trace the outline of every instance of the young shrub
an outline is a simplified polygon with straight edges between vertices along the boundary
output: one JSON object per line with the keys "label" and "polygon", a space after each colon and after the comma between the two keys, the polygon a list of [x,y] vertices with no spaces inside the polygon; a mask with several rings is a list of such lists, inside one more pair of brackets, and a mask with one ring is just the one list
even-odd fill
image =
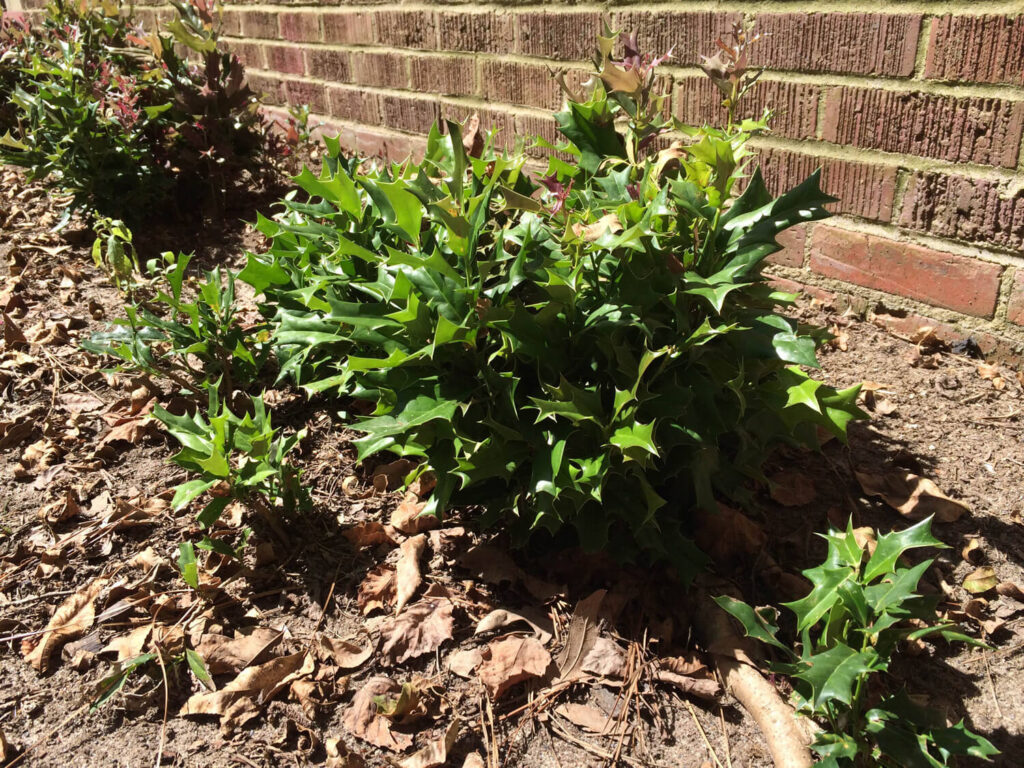
{"label": "young shrub", "polygon": [[948,640],[983,645],[957,631],[957,625],[937,621],[937,597],[916,594],[919,580],[934,560],[926,560],[910,568],[899,566],[900,557],[911,548],[946,546],[930,535],[931,517],[908,529],[879,536],[872,551],[859,544],[852,527],[827,534],[828,554],[823,565],[803,572],[814,587],[804,598],[784,605],[795,615],[800,639],[799,654],[779,638],[774,609],[757,609],[730,597],[717,597],[716,602],[742,624],[747,635],[773,647],[787,661],[769,664],[770,670],[788,677],[794,685],[793,698],[799,713],[825,723],[811,747],[822,757],[820,765],[832,768],[930,766],[948,766],[956,755],[986,758],[999,753],[988,740],[968,730],[962,721],[949,727],[941,715],[917,704],[903,691],[882,693],[872,679],[887,671],[902,641],[938,635]]}
{"label": "young shrub", "polygon": [[[240,277],[262,294],[282,372],[312,392],[333,392],[369,402],[372,414],[354,421],[360,460],[384,451],[423,459],[438,479],[427,513],[440,514],[452,504],[483,504],[487,523],[504,519],[521,538],[533,531],[574,527],[584,545],[633,555],[638,547],[690,574],[703,558],[687,538],[688,512],[698,505],[714,508],[716,495],[742,499],[770,447],[780,441],[817,445],[819,430],[843,438],[847,421],[858,416],[855,388],[840,393],[806,375],[800,366],[816,367],[814,336],[778,311],[792,298],[772,290],[759,273],[764,257],[780,249],[775,235],[794,224],[827,217],[817,174],[780,197],[771,197],[758,171],[745,179],[748,137],[765,129],[764,121],[692,129],[664,117],[652,60],[627,42],[624,61],[612,61],[614,34],[601,39],[593,90],[573,95],[555,117],[567,143],[550,152],[546,176],[532,180],[523,151],[501,154],[484,135],[462,136],[458,125],[431,132],[423,162],[367,168],[342,161],[334,141],[319,177],[307,169],[295,179],[311,200],[285,200],[286,215],[256,226],[273,241],[269,253],[251,256]],[[688,141],[659,147],[660,136],[672,127],[684,131]]]}

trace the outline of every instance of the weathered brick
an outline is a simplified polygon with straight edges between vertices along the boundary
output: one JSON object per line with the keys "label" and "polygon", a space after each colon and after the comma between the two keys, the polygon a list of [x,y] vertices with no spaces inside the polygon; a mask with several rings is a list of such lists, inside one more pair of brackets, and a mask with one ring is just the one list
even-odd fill
{"label": "weathered brick", "polygon": [[999,247],[1018,250],[1024,248],[1024,189],[1011,194],[994,181],[934,173],[922,173],[911,176],[905,194],[899,222],[901,226],[917,229],[942,237],[985,243]]}
{"label": "weathered brick", "polygon": [[[771,109],[774,115],[771,125],[774,132],[790,138],[813,138],[816,134],[817,113],[821,90],[818,85],[766,80],[760,82],[741,103],[736,115],[737,118],[760,117],[765,108]],[[726,110],[722,106],[722,95],[708,78],[698,76],[681,79],[675,91],[673,106],[675,113],[683,122],[698,125],[706,122],[718,125],[724,124],[727,118]]]}
{"label": "weathered brick", "polygon": [[1012,323],[1024,326],[1024,268],[1018,268],[1015,273],[1011,289],[1007,311],[1007,320]]}
{"label": "weathered brick", "polygon": [[519,13],[515,18],[518,35],[517,53],[563,60],[583,61],[589,58],[595,46],[595,35],[601,31],[601,16],[598,12],[540,11]]}
{"label": "weathered brick", "polygon": [[887,222],[891,220],[896,183],[897,169],[891,166],[880,166],[857,162],[820,157],[776,149],[765,149],[758,152],[757,159],[767,186],[772,193],[778,195],[799,184],[818,168],[822,168],[821,186],[826,193],[838,198],[838,203],[828,205],[834,212],[854,215],[877,221]]}
{"label": "weathered brick", "polygon": [[561,104],[561,90],[546,66],[498,60],[485,60],[481,66],[481,95],[487,100],[554,109]]}
{"label": "weathered brick", "polygon": [[810,247],[810,267],[818,274],[889,293],[904,296],[937,306],[977,316],[991,316],[995,310],[1002,268],[998,265],[875,236],[819,225],[812,229]]}
{"label": "weathered brick", "polygon": [[431,11],[380,11],[375,13],[375,40],[379,44],[401,48],[426,49],[437,49],[437,34],[435,16]]}
{"label": "weathered brick", "polygon": [[252,73],[247,76],[247,82],[252,91],[262,97],[262,101],[268,104],[281,104],[285,102],[284,93],[284,84],[280,79],[256,73]]}
{"label": "weathered brick", "polygon": [[832,72],[906,77],[913,74],[921,24],[921,14],[847,13],[767,13],[757,15],[757,30],[763,37],[750,47],[752,63],[776,70],[791,70],[805,72]]}
{"label": "weathered brick", "polygon": [[430,98],[384,94],[380,94],[379,99],[381,114],[381,124],[390,129],[426,134],[432,125],[437,121],[439,113],[438,103],[435,98]]}
{"label": "weathered brick", "polygon": [[934,21],[929,38],[924,75],[929,78],[957,81],[1024,84],[1024,14],[1013,17],[996,15],[959,15],[945,14]]}
{"label": "weathered brick", "polygon": [[512,147],[515,137],[514,117],[508,110],[500,109],[479,109],[443,99],[440,105],[440,113],[442,118],[464,124],[475,114],[479,119],[479,130],[486,132],[495,132],[495,146],[502,148]]}
{"label": "weathered brick", "polygon": [[377,94],[359,87],[333,86],[328,86],[327,91],[329,105],[328,114],[339,119],[357,123],[376,124],[380,123],[380,112]]}
{"label": "weathered brick", "polygon": [[285,40],[296,42],[316,42],[322,39],[320,24],[320,14],[316,12],[285,12],[280,14],[279,19],[281,37]]}
{"label": "weathered brick", "polygon": [[285,94],[289,104],[294,105],[304,104],[308,105],[313,113],[322,114],[328,111],[328,105],[325,87],[324,83],[294,80],[285,81]]}
{"label": "weathered brick", "polygon": [[281,73],[301,75],[305,73],[305,68],[303,52],[300,48],[288,45],[265,46],[264,51],[268,69],[274,70]]}
{"label": "weathered brick", "polygon": [[1013,102],[1000,99],[969,97],[959,98],[914,92],[900,92],[874,89],[843,87],[831,90],[826,97],[824,136],[826,141],[891,152],[904,153],[956,162],[970,162],[1007,167],[1016,167],[1024,123],[1024,102]]}
{"label": "weathered brick", "polygon": [[341,44],[369,44],[373,38],[371,14],[363,12],[342,12],[338,13],[325,13],[322,18],[324,41],[328,43]]}
{"label": "weathered brick", "polygon": [[347,82],[351,80],[351,54],[346,51],[339,51],[327,49],[307,49],[305,53],[306,61],[306,71],[310,76],[334,82]]}
{"label": "weathered brick", "polygon": [[807,236],[807,224],[801,224],[783,231],[776,236],[777,243],[782,246],[782,250],[767,257],[768,262],[782,266],[798,268],[803,266]]}
{"label": "weathered brick", "polygon": [[242,12],[242,34],[246,37],[274,40],[279,38],[279,29],[277,13],[262,11],[246,10]]}
{"label": "weathered brick", "polygon": [[444,50],[497,53],[513,51],[514,39],[512,16],[506,13],[493,11],[477,12],[466,11],[450,12],[441,11],[437,15],[439,49]]}
{"label": "weathered brick", "polygon": [[390,53],[352,53],[352,65],[353,81],[362,85],[407,88],[409,81],[408,60],[406,56]]}
{"label": "weathered brick", "polygon": [[[693,65],[699,63],[701,54],[710,56],[717,52],[715,41],[731,29],[733,23],[742,19],[742,14],[707,11],[684,12],[648,11],[629,10],[614,13],[613,27],[627,33],[637,33],[640,50],[653,55],[662,55],[671,49],[673,53],[672,64],[683,65]],[[593,48],[593,38],[589,38],[588,45]]]}
{"label": "weathered brick", "polygon": [[222,14],[221,19],[222,21],[221,34],[229,36],[242,36],[242,22],[243,12],[236,9],[225,9]]}
{"label": "weathered brick", "polygon": [[411,84],[414,91],[434,93],[445,95],[468,95],[475,92],[475,61],[469,57],[455,57],[447,55],[423,57],[412,60],[410,66],[412,78]]}
{"label": "weathered brick", "polygon": [[232,41],[227,48],[237,55],[245,67],[252,68],[262,69],[266,67],[266,63],[264,53],[264,46],[258,43],[236,41]]}

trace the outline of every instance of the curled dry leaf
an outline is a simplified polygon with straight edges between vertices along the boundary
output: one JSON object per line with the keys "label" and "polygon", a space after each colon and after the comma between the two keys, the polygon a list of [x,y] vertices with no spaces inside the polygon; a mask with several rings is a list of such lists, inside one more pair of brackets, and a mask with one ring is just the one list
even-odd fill
{"label": "curled dry leaf", "polygon": [[485,768],[485,764],[483,759],[478,753],[474,752],[467,755],[463,763],[462,768]]}
{"label": "curled dry leaf", "polygon": [[794,470],[784,470],[772,476],[769,480],[771,498],[786,507],[802,506],[811,503],[817,496],[817,492],[811,479],[804,473]]}
{"label": "curled dry leaf", "polygon": [[947,496],[930,480],[909,472],[899,470],[882,474],[877,474],[855,471],[855,475],[864,492],[868,495],[880,497],[890,506],[901,514],[912,519],[922,519],[931,515],[939,522],[953,522],[970,510],[966,505]]}
{"label": "curled dry leaf", "polygon": [[996,588],[1000,583],[994,571],[991,567],[983,567],[976,570],[965,578],[963,585],[966,590],[973,594],[981,594]]}
{"label": "curled dry leaf", "polygon": [[387,620],[379,627],[383,643],[380,651],[393,662],[400,663],[412,658],[435,651],[444,641],[452,638],[454,629],[453,602],[446,597],[425,597],[410,606],[401,614]]}
{"label": "curled dry leaf", "polygon": [[472,677],[475,670],[483,660],[483,652],[477,648],[454,651],[449,657],[448,662],[448,667],[451,672],[461,677],[468,679]]}
{"label": "curled dry leaf", "polygon": [[394,568],[386,565],[381,565],[368,573],[359,586],[357,596],[357,603],[363,615],[367,615],[376,609],[383,609],[395,602],[396,596],[396,573]]}
{"label": "curled dry leaf", "polygon": [[113,652],[117,654],[117,661],[122,662],[139,656],[143,651],[152,629],[152,625],[148,624],[136,628],[124,635],[112,639],[99,653]]}
{"label": "curled dry leaf", "polygon": [[548,672],[552,660],[550,655],[539,641],[531,637],[508,637],[492,641],[483,652],[483,659],[477,669],[478,676],[493,699],[498,699],[513,686],[528,679],[544,677]]}
{"label": "curled dry leaf", "polygon": [[563,593],[564,589],[529,574],[519,567],[505,551],[489,545],[477,545],[459,555],[456,559],[458,565],[468,570],[475,576],[491,584],[498,585],[505,583],[521,584],[532,595],[539,600],[546,601]]}
{"label": "curled dry leaf", "polygon": [[440,520],[435,515],[421,515],[422,510],[426,507],[426,502],[420,501],[417,495],[410,491],[392,513],[390,519],[391,525],[399,531],[408,535],[419,534],[440,526]]}
{"label": "curled dry leaf", "polygon": [[189,698],[181,710],[180,715],[220,715],[222,732],[228,734],[257,715],[261,706],[272,699],[279,691],[290,686],[292,682],[312,674],[315,669],[315,661],[312,655],[305,653],[298,653],[279,657],[258,666],[246,668],[232,681],[219,691],[198,693]]}
{"label": "curled dry leaf", "polygon": [[679,675],[692,676],[707,670],[707,664],[693,652],[684,656],[668,657],[660,660],[660,665],[669,671]]}
{"label": "curled dry leaf", "polygon": [[599,239],[606,233],[618,233],[623,229],[617,214],[610,213],[603,216],[596,221],[588,225],[577,223],[573,225],[573,231],[575,235],[581,237],[588,242],[593,242]]}
{"label": "curled dry leaf", "polygon": [[1010,598],[1020,603],[1024,603],[1024,592],[1015,584],[1011,582],[1003,582],[996,585],[996,590],[999,595]]}
{"label": "curled dry leaf", "polygon": [[704,511],[700,513],[695,534],[695,542],[714,562],[725,563],[762,552],[767,541],[767,536],[761,527],[739,511],[725,505],[719,504],[717,513]]}
{"label": "curled dry leaf", "polygon": [[614,722],[606,713],[595,707],[574,703],[567,703],[556,708],[555,712],[568,720],[578,727],[590,732],[601,734],[606,733],[610,724]]}
{"label": "curled dry leaf", "polygon": [[683,692],[703,699],[712,700],[717,699],[721,692],[720,686],[716,680],[705,678],[696,678],[677,674],[667,670],[659,670],[654,673],[655,680],[671,684]]}
{"label": "curled dry leaf", "polygon": [[351,751],[339,738],[327,738],[324,742],[324,746],[327,756],[325,768],[365,768],[365,762],[361,755]]}
{"label": "curled dry leaf", "polygon": [[343,726],[354,736],[375,746],[394,751],[403,751],[412,746],[413,740],[410,735],[392,730],[392,722],[380,712],[377,702],[383,697],[401,692],[401,686],[388,678],[380,677],[372,677],[355,695],[351,704],[343,716]]}
{"label": "curled dry leaf", "polygon": [[961,550],[961,556],[964,561],[970,563],[977,563],[982,559],[983,553],[981,542],[978,538],[973,537],[969,538]]}
{"label": "curled dry leaf", "polygon": [[980,363],[977,368],[978,374],[983,379],[991,381],[994,388],[998,390],[1004,389],[1006,384],[1005,379],[1002,377],[1000,367],[993,364]]}
{"label": "curled dry leaf", "polygon": [[626,653],[618,644],[606,637],[598,637],[593,646],[584,657],[580,666],[580,671],[602,677],[611,677],[618,678],[623,677],[626,664]]}
{"label": "curled dry leaf", "polygon": [[424,747],[398,763],[399,768],[439,768],[447,762],[449,752],[454,746],[458,738],[460,723],[456,717],[440,736],[430,742]]}
{"label": "curled dry leaf", "polygon": [[205,661],[209,671],[213,675],[239,672],[257,661],[279,643],[283,636],[281,631],[263,627],[258,627],[247,633],[237,633],[233,638],[218,634],[203,634],[195,650]]}
{"label": "curled dry leaf", "polygon": [[427,541],[425,534],[418,534],[402,542],[401,547],[401,554],[396,569],[396,602],[395,613],[400,613],[419,587],[422,582],[419,562],[425,550]]}
{"label": "curled dry leaf", "polygon": [[41,520],[51,525],[57,524],[77,515],[82,511],[73,492],[69,490],[65,494],[64,498],[58,500],[50,503],[39,510],[38,514]]}
{"label": "curled dry leaf", "polygon": [[495,631],[522,622],[530,626],[534,631],[535,636],[542,644],[546,644],[552,639],[554,629],[550,617],[542,611],[528,606],[520,609],[516,612],[506,609],[496,609],[480,620],[475,629],[474,634],[478,635],[486,632]]}
{"label": "curled dry leaf", "polygon": [[355,525],[345,530],[342,535],[359,549],[384,544],[394,546],[396,542],[392,539],[384,525],[376,520]]}
{"label": "curled dry leaf", "polygon": [[596,591],[578,603],[575,609],[568,629],[566,643],[558,657],[557,666],[559,674],[558,682],[566,682],[585,676],[582,667],[584,660],[596,644],[599,637],[598,615],[607,591],[602,589]]}
{"label": "curled dry leaf", "polygon": [[376,490],[380,491],[393,490],[401,486],[405,478],[417,465],[413,462],[404,458],[400,458],[392,462],[378,466],[373,470],[372,481]]}
{"label": "curled dry leaf", "polygon": [[37,643],[31,643],[36,638],[28,638],[22,645],[22,651],[26,660],[39,672],[47,671],[51,654],[68,642],[82,636],[93,625],[95,618],[95,600],[109,583],[109,579],[100,577],[96,579],[69,597],[59,606],[50,619]]}
{"label": "curled dry leaf", "polygon": [[352,670],[358,668],[368,660],[374,651],[374,643],[368,642],[365,647],[361,647],[357,644],[342,640],[325,636],[320,636],[320,646],[341,670]]}

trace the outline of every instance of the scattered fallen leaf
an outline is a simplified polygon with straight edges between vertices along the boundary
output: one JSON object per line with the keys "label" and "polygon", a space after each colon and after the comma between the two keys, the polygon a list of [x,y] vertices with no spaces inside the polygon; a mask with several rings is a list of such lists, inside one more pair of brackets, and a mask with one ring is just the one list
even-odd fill
{"label": "scattered fallen leaf", "polygon": [[485,768],[485,764],[483,759],[478,753],[474,752],[467,755],[464,761],[462,768]]}
{"label": "scattered fallen leaf", "polygon": [[459,555],[456,559],[458,565],[468,570],[475,576],[491,584],[516,583],[522,584],[530,594],[539,600],[546,601],[564,592],[564,590],[541,579],[532,576],[521,569],[505,551],[489,545],[477,545]]}
{"label": "scattered fallen leaf", "polygon": [[39,510],[39,517],[45,522],[51,525],[57,524],[77,515],[82,511],[73,492],[69,490],[65,494],[64,498],[58,500],[50,503]]}
{"label": "scattered fallen leaf", "polygon": [[0,728],[0,764],[5,765],[15,757],[18,751],[16,747],[7,739],[4,731]]}
{"label": "scattered fallen leaf", "polygon": [[357,603],[363,615],[367,615],[375,609],[383,609],[395,602],[396,596],[396,576],[395,569],[386,565],[380,565],[365,576],[358,589]]}
{"label": "scattered fallen leaf", "polygon": [[113,652],[117,654],[117,661],[121,662],[139,656],[143,651],[152,629],[152,625],[148,624],[136,628],[124,635],[112,639],[100,652]]}
{"label": "scattered fallen leaf", "polygon": [[483,659],[483,654],[481,650],[476,648],[455,651],[448,657],[448,667],[451,672],[461,677],[468,679],[472,677],[475,670],[479,665]]}
{"label": "scattered fallen leaf", "polygon": [[980,363],[977,367],[978,374],[983,379],[991,381],[994,388],[998,390],[1004,389],[1006,385],[1005,379],[1002,377],[1000,367],[994,364]]}
{"label": "scattered fallen leaf", "polygon": [[386,544],[394,546],[396,542],[391,537],[382,523],[375,521],[371,521],[355,525],[345,530],[342,535],[358,548],[362,548]]}
{"label": "scattered fallen leaf", "polygon": [[902,470],[897,470],[881,474],[877,474],[855,471],[855,475],[864,492],[869,495],[881,497],[887,504],[902,514],[913,519],[918,519],[933,515],[938,522],[953,522],[970,510],[966,505],[947,496],[930,480]]}
{"label": "scattered fallen leaf", "polygon": [[205,661],[210,674],[215,675],[239,672],[257,661],[266,653],[271,650],[279,643],[283,636],[281,631],[263,627],[258,627],[247,633],[237,633],[233,638],[218,634],[203,634],[195,650]]}
{"label": "scattered fallen leaf", "polygon": [[968,539],[961,551],[962,558],[965,562],[976,563],[980,560],[983,555],[982,545],[978,538],[973,537]]}
{"label": "scattered fallen leaf", "polygon": [[666,670],[657,670],[653,676],[659,681],[671,684],[683,692],[703,699],[714,700],[720,695],[721,690],[717,680],[706,678],[696,678],[679,674]]}
{"label": "scattered fallen leaf", "polygon": [[440,519],[433,515],[421,515],[422,511],[427,503],[420,501],[417,495],[410,491],[392,513],[390,519],[391,525],[399,531],[408,535],[418,534],[440,526]]}
{"label": "scattered fallen leaf", "polygon": [[534,631],[536,637],[542,644],[546,644],[552,639],[554,629],[550,617],[545,613],[537,609],[529,607],[523,607],[516,612],[506,609],[497,609],[488,614],[478,622],[474,632],[476,635],[505,628],[520,622],[528,624]]}
{"label": "scattered fallen leaf", "polygon": [[783,470],[769,479],[770,491],[771,498],[786,507],[802,506],[811,503],[817,496],[817,492],[811,479],[803,473],[796,470]]}
{"label": "scattered fallen leaf", "polygon": [[1011,582],[1001,582],[996,586],[996,590],[999,595],[1010,598],[1024,604],[1024,592],[1015,584]]}
{"label": "scattered fallen leaf", "polygon": [[726,563],[762,552],[767,541],[767,536],[761,527],[739,511],[719,503],[718,513],[703,511],[699,515],[695,537],[696,544],[716,563]]}
{"label": "scattered fallen leaf", "polygon": [[564,717],[578,727],[591,732],[601,734],[605,733],[610,723],[614,722],[606,713],[595,707],[574,703],[567,703],[556,708],[555,712]]}
{"label": "scattered fallen leaf", "polygon": [[401,691],[401,686],[388,678],[380,677],[372,677],[355,695],[351,704],[343,716],[343,725],[353,735],[375,746],[395,751],[403,751],[412,746],[413,740],[410,735],[392,730],[392,722],[380,712],[377,703],[381,698]]}
{"label": "scattered fallen leaf", "polygon": [[109,579],[100,577],[94,580],[67,598],[55,611],[37,642],[35,638],[28,638],[22,645],[22,651],[26,660],[39,672],[47,671],[51,654],[69,641],[82,636],[93,625],[95,618],[95,600],[109,583]]}
{"label": "scattered fallen leaf", "polygon": [[417,465],[413,462],[404,458],[400,458],[392,462],[378,466],[373,470],[372,481],[375,489],[382,492],[395,489],[402,485],[405,478]]}
{"label": "scattered fallen leaf", "polygon": [[573,225],[573,231],[576,236],[581,237],[588,242],[593,242],[597,240],[606,233],[616,233],[622,231],[622,226],[616,213],[610,213],[603,216],[595,222],[588,225],[577,223]]}
{"label": "scattered fallen leaf", "polygon": [[707,669],[707,664],[695,654],[691,653],[683,656],[662,658],[660,661],[661,666],[670,671],[680,675],[689,676],[695,675]]}
{"label": "scattered fallen leaf", "polygon": [[349,750],[345,744],[338,738],[327,738],[324,742],[324,746],[327,756],[325,768],[365,768],[365,762],[360,755]]}
{"label": "scattered fallen leaf", "polygon": [[261,665],[244,669],[238,676],[219,691],[196,693],[187,700],[181,711],[180,715],[216,715],[220,717],[222,733],[228,734],[254,717],[262,706],[294,681],[312,674],[315,668],[315,660],[311,654],[297,653],[275,658]]}
{"label": "scattered fallen leaf", "polygon": [[401,663],[411,658],[435,651],[444,641],[452,638],[454,629],[453,604],[451,600],[445,597],[425,597],[407,607],[403,613],[387,620],[379,627],[383,643],[381,649],[381,653],[395,663]]}
{"label": "scattered fallen leaf", "polygon": [[587,653],[580,664],[580,671],[604,677],[611,677],[618,678],[623,676],[626,663],[626,655],[624,650],[612,640],[604,637],[598,637],[593,646]]}
{"label": "scattered fallen leaf", "polygon": [[422,582],[419,562],[425,550],[427,541],[425,534],[418,534],[402,542],[401,547],[401,555],[396,567],[396,603],[395,610],[396,614],[400,613],[419,587]]}
{"label": "scattered fallen leaf", "polygon": [[440,736],[430,742],[424,747],[410,756],[402,760],[398,764],[400,768],[438,768],[446,763],[449,752],[457,741],[460,724],[457,717]]}
{"label": "scattered fallen leaf", "polygon": [[583,662],[589,652],[594,648],[599,637],[598,615],[602,603],[608,591],[602,589],[596,591],[576,605],[568,630],[566,642],[557,660],[558,682],[567,682],[584,676],[582,668]]}
{"label": "scattered fallen leaf", "polygon": [[548,672],[552,658],[537,639],[530,637],[508,637],[492,641],[483,652],[483,659],[477,669],[478,677],[485,686],[492,699],[498,699],[513,686],[528,679],[544,677]]}
{"label": "scattered fallen leaf", "polygon": [[352,670],[358,668],[369,659],[374,650],[374,645],[371,641],[364,648],[354,643],[326,636],[320,636],[320,642],[321,648],[328,653],[337,666],[343,670]]}
{"label": "scattered fallen leaf", "polygon": [[991,567],[983,567],[976,570],[965,578],[963,585],[966,590],[973,594],[981,594],[990,590],[994,589],[999,585],[999,581],[994,571]]}

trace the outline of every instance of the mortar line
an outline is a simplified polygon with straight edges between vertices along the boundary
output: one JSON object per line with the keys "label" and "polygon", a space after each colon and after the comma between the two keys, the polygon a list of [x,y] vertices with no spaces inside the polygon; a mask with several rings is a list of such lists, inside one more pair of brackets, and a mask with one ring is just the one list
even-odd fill
{"label": "mortar line", "polygon": [[918,43],[915,59],[913,79],[919,81],[926,82],[925,73],[927,57],[932,35],[936,21],[934,16],[926,15],[921,18]]}

